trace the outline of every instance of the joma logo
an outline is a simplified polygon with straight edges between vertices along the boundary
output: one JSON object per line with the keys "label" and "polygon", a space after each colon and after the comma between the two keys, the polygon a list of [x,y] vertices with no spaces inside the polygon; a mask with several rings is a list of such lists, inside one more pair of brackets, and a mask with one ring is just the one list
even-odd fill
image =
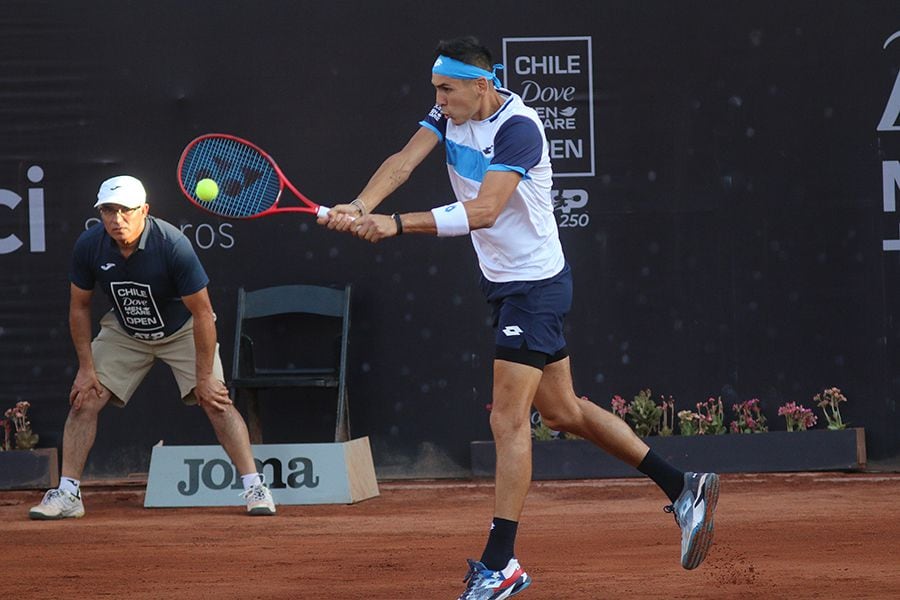
{"label": "joma logo", "polygon": [[[211,490],[221,490],[230,487],[235,490],[242,489],[241,477],[233,463],[223,459],[213,459],[208,461],[201,459],[185,459],[184,463],[188,470],[187,479],[178,482],[177,489],[184,496],[195,495],[201,486]],[[268,486],[273,489],[296,488],[316,488],[319,484],[319,477],[315,475],[313,460],[303,457],[294,457],[287,462],[288,472],[285,480],[282,461],[276,458],[272,458],[262,461],[255,459],[257,471],[263,474]]]}

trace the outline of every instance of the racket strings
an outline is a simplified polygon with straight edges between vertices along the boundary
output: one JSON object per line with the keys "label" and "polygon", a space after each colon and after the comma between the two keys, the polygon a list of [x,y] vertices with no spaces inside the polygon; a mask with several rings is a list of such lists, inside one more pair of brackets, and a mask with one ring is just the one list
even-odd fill
{"label": "racket strings", "polygon": [[196,201],[201,202],[193,191],[198,181],[207,177],[217,182],[220,192],[215,199],[202,204],[205,209],[225,217],[246,217],[260,214],[271,208],[279,199],[281,188],[280,179],[270,160],[253,147],[231,138],[212,136],[199,140],[188,152],[183,163],[181,176],[184,189],[190,191]]}

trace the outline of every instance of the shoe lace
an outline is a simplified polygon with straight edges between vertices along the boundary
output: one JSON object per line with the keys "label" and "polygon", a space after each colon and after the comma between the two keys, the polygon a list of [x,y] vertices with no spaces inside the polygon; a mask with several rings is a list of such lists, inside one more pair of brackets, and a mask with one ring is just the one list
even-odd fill
{"label": "shoe lace", "polygon": [[465,592],[460,598],[460,600],[477,597],[473,594],[479,590],[490,588],[492,581],[496,579],[497,573],[485,568],[471,559],[467,559],[469,564],[469,569],[463,581],[468,584]]}
{"label": "shoe lace", "polygon": [[58,506],[64,506],[72,503],[73,499],[78,499],[75,495],[60,489],[56,488],[47,491],[43,500],[42,499],[42,504]]}
{"label": "shoe lace", "polygon": [[263,500],[267,497],[265,488],[261,485],[256,485],[246,491],[242,494],[242,497],[247,500]]}
{"label": "shoe lace", "polygon": [[675,511],[674,504],[670,504],[663,507],[663,511],[667,513],[671,513],[673,516],[675,520],[676,524],[680,526],[680,524],[678,520],[677,512]]}
{"label": "shoe lace", "polygon": [[466,583],[475,576],[477,572],[477,568],[475,564],[471,559],[467,559],[469,567],[467,573],[464,578],[462,582]]}
{"label": "shoe lace", "polygon": [[264,474],[260,474],[260,482],[241,493],[240,497],[246,500],[263,500],[267,498],[267,493],[268,489],[265,485],[265,478]]}
{"label": "shoe lace", "polygon": [[469,561],[469,569],[463,581],[468,583],[467,589],[476,588],[485,584],[490,578],[493,572],[484,568],[478,563],[470,559],[466,559]]}
{"label": "shoe lace", "polygon": [[64,498],[62,491],[58,489],[52,489],[47,491],[43,500],[43,504],[56,504],[62,501]]}

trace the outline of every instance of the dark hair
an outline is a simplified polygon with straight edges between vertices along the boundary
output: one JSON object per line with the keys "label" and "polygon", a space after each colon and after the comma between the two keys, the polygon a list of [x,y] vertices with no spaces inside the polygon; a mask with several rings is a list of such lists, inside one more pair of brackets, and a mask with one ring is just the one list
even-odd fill
{"label": "dark hair", "polygon": [[441,55],[490,71],[494,65],[490,51],[483,45],[479,41],[476,37],[470,35],[446,40],[441,40],[438,44],[435,50],[435,58]]}

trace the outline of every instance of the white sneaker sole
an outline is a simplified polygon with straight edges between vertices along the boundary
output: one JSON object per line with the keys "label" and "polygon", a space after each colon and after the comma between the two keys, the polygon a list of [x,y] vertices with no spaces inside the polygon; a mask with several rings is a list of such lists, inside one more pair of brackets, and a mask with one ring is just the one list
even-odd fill
{"label": "white sneaker sole", "polygon": [[31,510],[29,512],[29,518],[32,520],[61,520],[71,518],[81,518],[85,515],[84,511],[72,514],[67,514],[49,515],[39,511]]}

